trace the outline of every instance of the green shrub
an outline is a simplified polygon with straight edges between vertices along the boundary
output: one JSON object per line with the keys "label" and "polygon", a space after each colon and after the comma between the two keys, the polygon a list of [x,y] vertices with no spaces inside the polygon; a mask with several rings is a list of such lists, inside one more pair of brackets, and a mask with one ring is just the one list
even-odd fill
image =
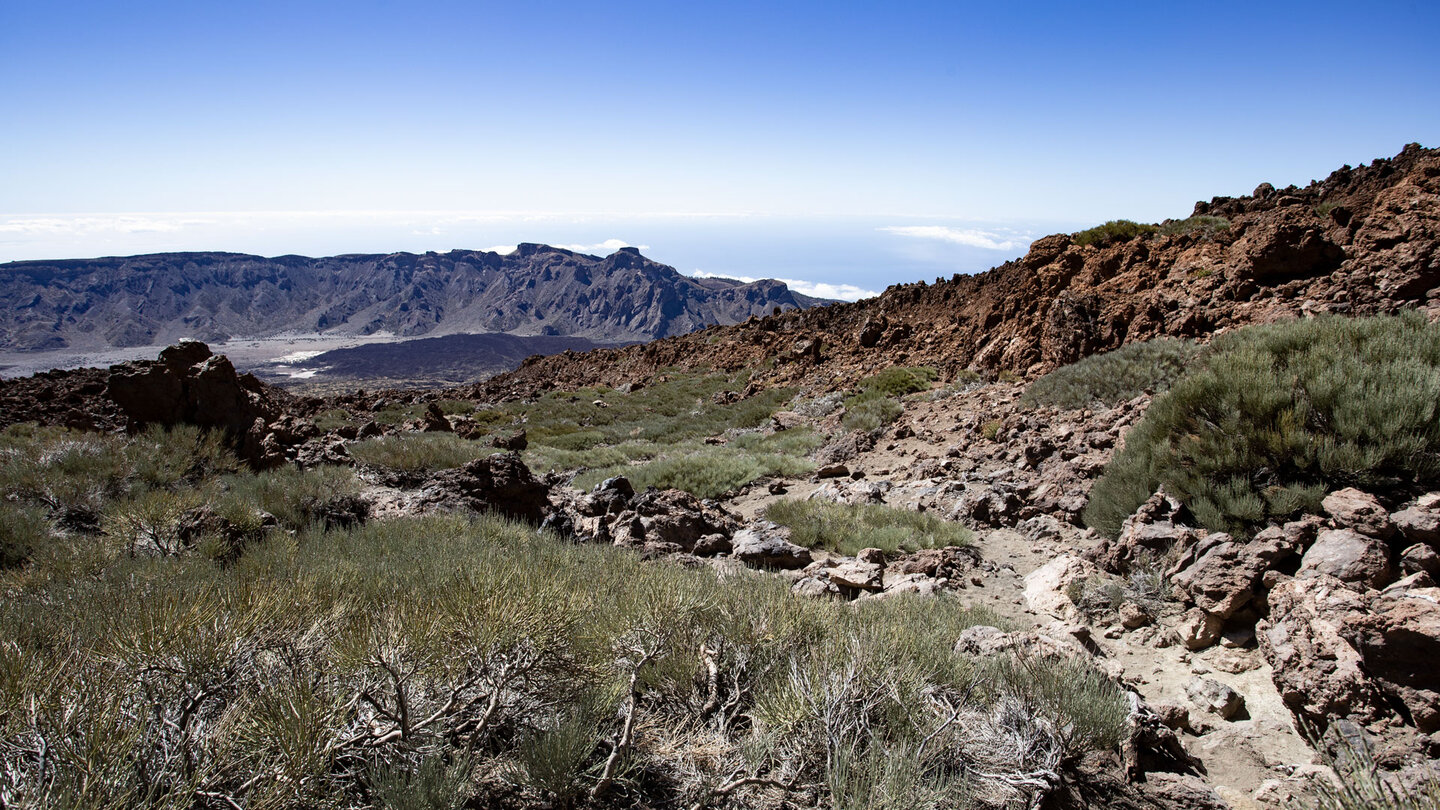
{"label": "green shrub", "polygon": [[903,406],[897,400],[886,398],[861,400],[847,404],[841,423],[846,430],[874,431],[892,423],[903,413]]}
{"label": "green shrub", "polygon": [[1123,520],[1161,485],[1188,506],[1202,524],[1214,530],[1240,531],[1316,509],[1325,492],[1346,486],[1406,490],[1434,486],[1440,479],[1440,329],[1413,311],[1402,316],[1355,319],[1328,317],[1243,329],[1215,339],[1204,362],[1155,400],[1093,489],[1085,515],[1086,523],[1113,537]]}
{"label": "green shrub", "polygon": [[1223,217],[1204,215],[1197,215],[1181,220],[1168,220],[1161,224],[1159,231],[1165,235],[1178,235],[1199,232],[1209,235],[1222,230],[1227,230],[1230,226],[1229,220]]}
{"label": "green shrub", "polygon": [[767,507],[764,514],[767,519],[790,528],[793,543],[812,548],[821,548],[852,556],[862,549],[872,547],[890,552],[969,545],[971,538],[970,532],[959,524],[940,519],[928,513],[877,505],[844,505],[821,500],[779,500]]}
{"label": "green shrub", "polygon": [[928,390],[939,375],[935,369],[930,367],[896,367],[886,368],[858,384],[865,398],[890,397],[898,397],[908,394]]}
{"label": "green shrub", "polygon": [[[192,807],[197,792],[227,796],[246,806],[486,806],[504,800],[484,774],[507,776],[553,807],[584,803],[608,772],[629,798],[663,796],[682,807],[705,801],[725,781],[749,774],[820,787],[822,805],[901,806],[904,796],[927,796],[940,807],[1113,741],[1125,703],[1079,663],[975,660],[952,651],[957,635],[976,623],[1009,626],[993,614],[944,598],[898,598],[856,605],[794,599],[778,577],[658,564],[614,548],[569,544],[501,519],[438,516],[372,523],[352,530],[278,535],[223,568],[196,557],[113,556],[100,569],[70,574],[62,565],[8,580],[0,618],[0,736],[21,746],[45,736],[46,767],[14,770],[7,797],[22,806]],[[993,743],[1017,732],[1040,747],[999,752]],[[19,765],[38,761],[22,747],[13,752]]]}
{"label": "green shrub", "polygon": [[373,466],[406,471],[429,471],[459,467],[469,462],[496,452],[492,446],[469,440],[448,432],[428,432],[386,435],[350,444],[346,447],[351,456],[360,461]]}
{"label": "green shrub", "polygon": [[252,474],[243,473],[219,478],[208,494],[207,500],[219,515],[244,527],[253,519],[257,509],[273,515],[285,529],[304,530],[322,518],[325,507],[339,499],[359,493],[360,485],[353,472],[346,467],[322,466],[304,470],[289,465],[276,469]]}
{"label": "green shrub", "polygon": [[664,456],[637,466],[620,465],[592,470],[576,478],[575,486],[588,488],[611,476],[625,475],[636,489],[649,487],[681,489],[702,498],[715,498],[765,477],[805,475],[815,468],[813,463],[795,456],[776,452],[756,452],[726,447],[706,447],[692,451]]}
{"label": "green shrub", "polygon": [[28,561],[33,553],[47,543],[49,536],[48,524],[43,513],[38,508],[18,506],[0,501],[0,569],[18,566]]}
{"label": "green shrub", "polygon": [[332,431],[355,423],[355,416],[348,411],[340,408],[335,408],[317,414],[311,422],[321,431]]}
{"label": "green shrub", "polygon": [[1154,225],[1142,224],[1127,220],[1113,220],[1100,225],[1074,234],[1072,238],[1075,243],[1082,246],[1094,245],[1103,246],[1113,242],[1130,240],[1138,236],[1155,232],[1158,228]]}
{"label": "green shrub", "polygon": [[450,416],[468,416],[478,412],[475,403],[464,400],[459,400],[443,399],[435,403],[443,415]]}
{"label": "green shrub", "polygon": [[1159,338],[1154,340],[1128,344],[1110,352],[1090,356],[1072,364],[1056,369],[1028,386],[1021,401],[1029,405],[1045,405],[1074,409],[1101,406],[1114,406],[1133,398],[1146,390],[1163,391],[1182,375],[1199,353],[1199,347],[1192,341],[1169,338]]}

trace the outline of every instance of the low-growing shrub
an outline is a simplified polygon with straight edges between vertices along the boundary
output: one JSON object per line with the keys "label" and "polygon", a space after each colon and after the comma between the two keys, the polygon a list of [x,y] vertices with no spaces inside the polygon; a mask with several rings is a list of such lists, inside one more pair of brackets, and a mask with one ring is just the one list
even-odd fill
{"label": "low-growing shrub", "polygon": [[940,519],[928,513],[877,505],[846,505],[818,500],[779,500],[766,507],[765,514],[767,519],[790,528],[792,541],[802,546],[824,549],[852,556],[863,548],[872,547],[890,552],[969,545],[971,533],[961,525]]}
{"label": "low-growing shrub", "polygon": [[1085,521],[1103,533],[1114,537],[1122,521],[1160,486],[1185,503],[1203,525],[1214,530],[1240,531],[1316,509],[1325,493],[1345,486],[1409,490],[1440,484],[1440,327],[1412,312],[1399,316],[1352,319],[1325,317],[1244,329],[1216,338],[1202,363],[1155,400],[1092,490]]}
{"label": "low-growing shrub", "polygon": [[429,471],[459,467],[469,462],[496,452],[492,446],[469,440],[448,432],[392,434],[350,444],[347,449],[351,456],[360,461],[378,467],[407,471]]}
{"label": "low-growing shrub", "polygon": [[638,490],[649,487],[682,489],[701,498],[714,498],[765,477],[803,475],[814,469],[814,464],[802,458],[777,452],[756,452],[726,447],[707,447],[693,451],[664,456],[637,466],[623,465],[592,470],[576,478],[575,486],[588,488],[611,476],[624,474]]}
{"label": "low-growing shrub", "polygon": [[866,379],[859,384],[863,396],[868,398],[881,397],[899,397],[904,395],[927,390],[938,377],[938,373],[934,368],[921,366],[917,367],[906,367],[896,366],[884,370]]}
{"label": "low-growing shrub", "polygon": [[841,422],[847,431],[874,431],[892,423],[903,413],[903,405],[894,399],[882,398],[880,399],[866,399],[847,403]]}
{"label": "low-growing shrub", "polygon": [[258,473],[243,473],[221,477],[207,494],[207,500],[221,516],[233,522],[249,523],[257,509],[274,516],[285,529],[303,530],[322,520],[327,506],[341,499],[359,492],[360,486],[352,471],[344,467],[323,466],[302,470],[291,465]]}
{"label": "low-growing shrub", "polygon": [[[1112,747],[1124,725],[1124,697],[1082,662],[975,659],[953,652],[954,639],[973,624],[1008,625],[993,614],[944,598],[898,598],[859,606],[795,599],[777,577],[657,564],[614,548],[569,544],[500,519],[439,516],[373,523],[353,530],[276,535],[223,568],[196,557],[113,556],[101,570],[73,576],[56,566],[37,576],[10,577],[0,611],[0,736],[7,743],[7,800],[20,806],[191,807],[220,795],[241,806],[479,806],[506,796],[554,806],[609,806],[606,790],[621,790],[627,801],[656,793],[677,806],[750,800],[763,791],[829,806],[904,806],[903,796],[930,796],[937,806],[954,806],[979,793],[1007,791],[1091,747]],[[481,773],[512,781],[514,788],[477,778]]]}
{"label": "low-growing shrub", "polygon": [[1208,215],[1197,215],[1181,220],[1167,220],[1159,226],[1160,233],[1167,235],[1178,235],[1198,232],[1202,232],[1207,235],[1223,230],[1227,230],[1230,226],[1229,220],[1223,217]]}
{"label": "low-growing shrub", "polygon": [[332,431],[355,423],[355,416],[343,408],[336,408],[327,410],[316,415],[312,420],[316,428],[322,431]]}
{"label": "low-growing shrub", "polygon": [[1163,391],[1182,375],[1199,353],[1199,347],[1192,341],[1169,338],[1158,339],[1125,345],[1113,351],[1087,357],[1075,363],[1056,369],[1028,386],[1021,401],[1029,405],[1045,405],[1074,409],[1098,406],[1113,406],[1133,398],[1146,390]]}
{"label": "low-growing shrub", "polygon": [[33,507],[17,506],[0,501],[0,569],[18,566],[29,560],[33,553],[47,543],[49,536],[48,525],[42,511]]}
{"label": "low-growing shrub", "polygon": [[1082,246],[1094,245],[1101,246],[1118,241],[1127,241],[1136,237],[1154,232],[1158,229],[1156,225],[1142,224],[1127,220],[1113,220],[1100,225],[1074,234],[1072,238],[1075,243]]}
{"label": "low-growing shrub", "polygon": [[842,405],[844,397],[843,393],[835,391],[800,401],[791,406],[790,410],[809,419],[819,420],[839,409]]}

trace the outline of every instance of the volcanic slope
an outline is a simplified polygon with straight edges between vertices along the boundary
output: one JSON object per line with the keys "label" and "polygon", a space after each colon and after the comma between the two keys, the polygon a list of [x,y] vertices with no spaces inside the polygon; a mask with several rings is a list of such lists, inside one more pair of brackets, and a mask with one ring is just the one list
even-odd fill
{"label": "volcanic slope", "polygon": [[0,349],[23,351],[84,350],[164,344],[187,336],[217,343],[228,338],[323,332],[339,336],[390,333],[406,337],[474,333],[576,336],[604,343],[650,340],[680,334],[711,324],[740,322],[751,316],[829,302],[799,294],[774,279],[743,283],[727,279],[689,278],[626,247],[604,258],[536,244],[522,244],[509,255],[478,251],[414,254],[262,257],[229,253],[176,253],[80,260],[16,262],[0,265]]}
{"label": "volcanic slope", "polygon": [[473,394],[494,399],[593,384],[619,385],[643,380],[663,368],[754,369],[759,384],[830,386],[849,383],[892,364],[930,365],[949,379],[962,370],[1033,375],[1121,345],[1158,336],[1202,337],[1227,328],[1324,312],[1361,315],[1440,306],[1440,151],[1410,144],[1395,157],[1337,171],[1302,188],[1260,185],[1251,196],[1198,202],[1191,217],[1136,229],[1101,227],[1088,232],[1047,236],[1032,244],[1026,256],[979,275],[893,286],[879,297],[705,330],[644,345],[535,359],[514,372],[477,385]]}

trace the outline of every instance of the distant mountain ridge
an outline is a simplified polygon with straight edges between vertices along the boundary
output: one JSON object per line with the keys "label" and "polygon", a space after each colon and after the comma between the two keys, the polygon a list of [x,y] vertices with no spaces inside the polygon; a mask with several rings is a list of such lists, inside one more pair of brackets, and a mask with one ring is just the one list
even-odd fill
{"label": "distant mountain ridge", "polygon": [[733,324],[780,309],[806,308],[829,301],[798,294],[774,279],[744,283],[725,278],[690,278],[627,247],[605,258],[527,242],[509,254],[462,250],[439,253],[351,254],[319,258],[289,255],[271,258],[231,253],[170,253],[91,259],[0,263],[0,349],[27,351],[116,348],[162,344],[187,336],[211,342],[295,332],[364,335],[387,332],[405,337],[489,332],[522,335],[567,335],[605,342],[642,341],[683,334],[711,324]]}

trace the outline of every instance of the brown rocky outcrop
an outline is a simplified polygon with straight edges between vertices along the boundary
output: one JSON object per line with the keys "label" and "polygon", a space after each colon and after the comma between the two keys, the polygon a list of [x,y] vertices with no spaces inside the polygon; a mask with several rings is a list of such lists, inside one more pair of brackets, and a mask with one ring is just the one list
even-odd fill
{"label": "brown rocky outcrop", "polygon": [[496,513],[535,524],[540,523],[549,504],[549,486],[535,477],[516,453],[497,453],[487,457],[474,460],[457,469],[443,470],[432,474],[421,488],[417,501],[418,507]]}
{"label": "brown rocky outcrop", "polygon": [[693,552],[700,555],[713,555],[730,549],[732,536],[738,526],[738,520],[717,505],[702,501],[689,493],[676,489],[658,490],[651,489],[629,500],[624,509],[614,516],[610,530],[614,545],[637,547],[653,553]]}

